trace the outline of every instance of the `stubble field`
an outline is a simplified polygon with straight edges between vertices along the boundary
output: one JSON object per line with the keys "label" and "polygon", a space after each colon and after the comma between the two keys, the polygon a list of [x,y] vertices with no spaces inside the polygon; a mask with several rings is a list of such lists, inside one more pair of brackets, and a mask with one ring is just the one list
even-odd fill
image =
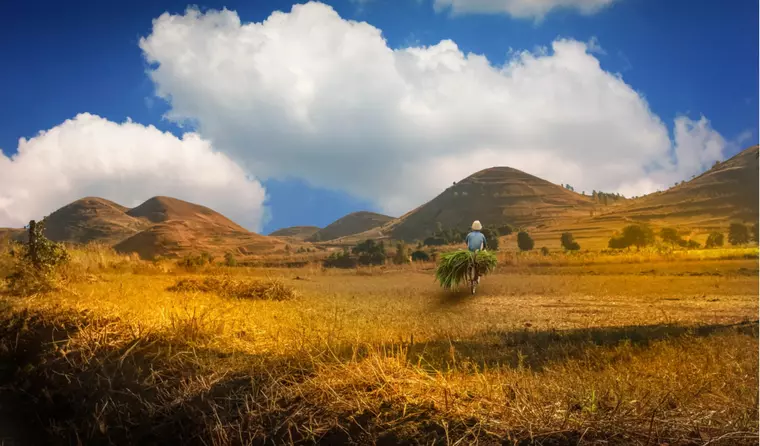
{"label": "stubble field", "polygon": [[[477,295],[442,291],[433,280],[433,264],[356,270],[212,268],[188,271],[169,264],[151,264],[93,249],[76,253],[56,291],[44,294],[0,296],[1,321],[0,330],[0,414],[14,421],[0,426],[0,434],[23,444],[324,444],[758,444],[758,249],[707,252],[702,255],[607,259],[601,256],[503,259],[495,274],[485,277]],[[282,301],[235,297],[253,282],[269,284],[267,297],[293,297]],[[211,291],[194,286],[206,282]]]}

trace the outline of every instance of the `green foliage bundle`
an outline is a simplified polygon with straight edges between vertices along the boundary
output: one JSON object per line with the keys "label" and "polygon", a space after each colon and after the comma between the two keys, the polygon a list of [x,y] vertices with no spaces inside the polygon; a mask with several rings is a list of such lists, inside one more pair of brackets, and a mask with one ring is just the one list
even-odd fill
{"label": "green foliage bundle", "polygon": [[440,255],[439,263],[436,270],[436,278],[444,289],[451,289],[456,287],[466,279],[469,268],[474,259],[476,259],[479,276],[485,275],[493,271],[498,263],[495,255],[488,251],[480,251],[476,255],[468,250],[459,250]]}

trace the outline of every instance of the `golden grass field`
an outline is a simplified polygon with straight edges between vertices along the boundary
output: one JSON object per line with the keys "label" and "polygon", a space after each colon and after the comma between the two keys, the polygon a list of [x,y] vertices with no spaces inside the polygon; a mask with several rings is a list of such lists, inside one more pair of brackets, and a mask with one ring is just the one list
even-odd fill
{"label": "golden grass field", "polygon": [[[0,356],[0,414],[13,422],[0,423],[0,433],[21,444],[272,444],[472,444],[727,445],[758,444],[758,248],[656,253],[501,254],[497,272],[484,278],[477,295],[442,291],[434,281],[434,263],[353,270],[324,270],[318,266],[290,269],[208,267],[188,272],[167,261],[152,263],[115,255],[108,249],[94,247],[73,252],[72,263],[64,268],[56,292],[23,296],[1,293]],[[232,291],[168,290],[182,280],[202,282],[210,277],[230,290],[243,289],[253,281],[270,285],[273,293],[292,290],[296,297],[287,300],[241,299]],[[7,255],[0,256],[0,273],[7,274],[12,262]]]}

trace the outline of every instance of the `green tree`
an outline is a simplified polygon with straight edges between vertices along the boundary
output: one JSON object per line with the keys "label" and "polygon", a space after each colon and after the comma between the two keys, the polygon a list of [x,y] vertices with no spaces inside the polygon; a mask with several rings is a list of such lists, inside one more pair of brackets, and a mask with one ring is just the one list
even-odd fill
{"label": "green tree", "polygon": [[396,247],[396,252],[394,256],[393,260],[395,264],[404,264],[409,263],[409,251],[404,242],[399,242]]}
{"label": "green tree", "polygon": [[663,241],[663,242],[668,243],[672,245],[677,245],[681,246],[685,245],[685,242],[678,233],[676,229],[672,228],[662,228],[659,233],[660,237]]}
{"label": "green tree", "polygon": [[654,242],[654,233],[651,228],[645,225],[633,224],[625,227],[622,232],[622,237],[628,246],[635,246],[639,248],[647,246]]}
{"label": "green tree", "polygon": [[719,232],[711,232],[708,236],[705,245],[706,248],[710,248],[721,247],[724,245],[724,234]]}
{"label": "green tree", "polygon": [[358,257],[358,263],[365,265],[380,265],[385,263],[386,257],[385,247],[382,241],[377,245],[374,240],[370,239],[358,244],[352,249],[352,253]]}
{"label": "green tree", "polygon": [[509,224],[501,226],[497,229],[498,234],[502,236],[505,236],[510,235],[514,232],[514,228],[510,225]]}
{"label": "green tree", "polygon": [[521,251],[528,251],[533,249],[534,245],[534,241],[528,233],[524,231],[520,231],[517,236],[517,240],[518,246]]}
{"label": "green tree", "polygon": [[750,241],[750,236],[748,228],[744,224],[738,223],[732,223],[729,228],[728,242],[734,245],[741,245],[746,244]]}
{"label": "green tree", "polygon": [[497,251],[499,248],[499,236],[497,231],[490,228],[485,228],[481,231],[486,238],[486,249],[493,251]]}
{"label": "green tree", "polygon": [[575,241],[573,236],[570,232],[566,232],[561,235],[561,244],[564,249],[570,251],[575,251],[580,249],[580,245]]}
{"label": "green tree", "polygon": [[695,240],[688,240],[685,244],[688,249],[699,249],[702,247],[700,243]]}
{"label": "green tree", "polygon": [[413,261],[421,261],[425,262],[430,260],[430,256],[425,252],[421,250],[415,250],[411,255]]}
{"label": "green tree", "polygon": [[544,246],[540,250],[542,255],[546,256],[549,255],[550,252],[548,248]]}
{"label": "green tree", "polygon": [[224,257],[225,261],[225,265],[228,266],[233,267],[237,265],[237,261],[234,255],[233,254],[228,252],[229,253],[226,253]]}

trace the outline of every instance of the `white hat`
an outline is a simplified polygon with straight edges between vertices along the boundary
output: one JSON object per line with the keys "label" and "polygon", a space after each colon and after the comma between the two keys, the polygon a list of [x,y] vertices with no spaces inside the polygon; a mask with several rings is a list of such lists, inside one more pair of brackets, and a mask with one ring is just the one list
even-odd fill
{"label": "white hat", "polygon": [[472,230],[474,230],[478,231],[482,229],[482,226],[480,222],[481,221],[475,220],[472,225]]}

